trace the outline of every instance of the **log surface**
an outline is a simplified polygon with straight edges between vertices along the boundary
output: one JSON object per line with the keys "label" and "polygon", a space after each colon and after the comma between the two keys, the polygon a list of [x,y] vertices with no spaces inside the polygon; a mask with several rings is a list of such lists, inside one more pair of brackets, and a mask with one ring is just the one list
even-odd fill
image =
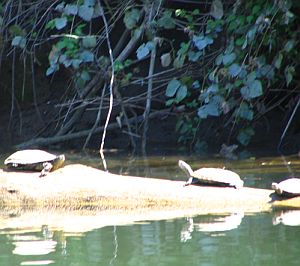
{"label": "log surface", "polygon": [[0,180],[2,194],[0,203],[4,206],[14,205],[18,205],[34,207],[49,207],[79,209],[85,208],[112,209],[127,209],[148,208],[158,210],[181,210],[192,211],[196,213],[219,213],[246,212],[257,212],[270,210],[270,206],[272,190],[249,188],[235,189],[230,187],[188,186],[184,187],[184,181],[174,181],[158,179],[129,176],[122,176],[109,173],[90,167],[78,164],[66,166],[49,174],[45,177],[39,178],[39,173],[11,172],[1,171]]}

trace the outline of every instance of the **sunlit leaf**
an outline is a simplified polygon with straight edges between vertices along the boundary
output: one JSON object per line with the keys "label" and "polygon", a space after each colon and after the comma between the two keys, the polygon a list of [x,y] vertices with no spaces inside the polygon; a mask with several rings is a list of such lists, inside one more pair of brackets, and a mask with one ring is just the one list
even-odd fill
{"label": "sunlit leaf", "polygon": [[92,48],[96,46],[97,42],[96,37],[94,36],[87,36],[89,35],[85,36],[82,40],[82,43],[83,47],[88,48]]}
{"label": "sunlit leaf", "polygon": [[192,88],[195,89],[199,89],[200,88],[200,84],[198,80],[194,81],[192,84]]}
{"label": "sunlit leaf", "polygon": [[177,90],[176,97],[176,102],[178,103],[184,99],[187,95],[187,87],[185,85],[181,85]]}
{"label": "sunlit leaf", "polygon": [[218,64],[218,66],[222,64],[223,59],[223,55],[221,54],[217,56],[215,62],[217,66]]}
{"label": "sunlit leaf", "polygon": [[67,15],[77,15],[78,11],[78,6],[73,4],[67,4],[64,9],[64,13]]}
{"label": "sunlit leaf", "polygon": [[78,10],[78,14],[83,20],[88,22],[91,21],[91,20],[93,16],[94,8],[89,6],[84,5],[80,5]]}
{"label": "sunlit leaf", "polygon": [[223,12],[223,5],[221,1],[222,0],[213,0],[211,6],[210,12],[211,16],[212,16],[216,19],[220,19],[222,18],[224,13]]}
{"label": "sunlit leaf", "polygon": [[196,35],[193,37],[193,41],[195,45],[199,50],[203,50],[206,46],[213,43],[213,39],[211,37],[205,36],[201,36],[203,35],[197,36]]}
{"label": "sunlit leaf", "polygon": [[161,65],[164,67],[168,67],[170,65],[171,61],[171,54],[169,53],[165,53],[163,54],[162,54],[160,58],[161,62]]}
{"label": "sunlit leaf", "polygon": [[191,51],[188,52],[188,57],[189,61],[194,62],[198,61],[201,56],[202,56],[202,52],[200,51],[197,52]]}
{"label": "sunlit leaf", "polygon": [[207,89],[207,92],[210,93],[217,93],[219,90],[218,84],[214,84],[210,85]]}
{"label": "sunlit leaf", "polygon": [[146,44],[144,43],[138,48],[136,52],[138,60],[139,59],[141,59],[145,57],[150,53],[153,48],[153,42],[147,42]]}
{"label": "sunlit leaf", "polygon": [[85,50],[81,52],[79,57],[82,62],[93,62],[94,60],[94,55],[91,51],[87,50]]}
{"label": "sunlit leaf", "polygon": [[95,4],[95,0],[84,0],[84,5],[89,6],[94,6]]}
{"label": "sunlit leaf", "polygon": [[25,38],[22,36],[15,36],[12,41],[11,45],[13,46],[17,46],[23,49],[24,47],[25,49],[26,43],[26,38]]}
{"label": "sunlit leaf", "polygon": [[166,92],[166,96],[168,97],[172,97],[175,96],[176,93],[178,89],[181,85],[181,82],[176,79],[171,79],[173,80],[170,80],[167,86]]}
{"label": "sunlit leaf", "polygon": [[67,25],[67,19],[66,17],[62,17],[60,18],[56,18],[55,21],[55,26],[57,30],[59,30],[63,28]]}
{"label": "sunlit leaf", "polygon": [[72,66],[74,69],[78,69],[80,65],[82,62],[82,60],[78,59],[73,59],[71,60],[72,62]]}
{"label": "sunlit leaf", "polygon": [[198,109],[198,113],[197,113],[200,118],[204,119],[208,117],[209,116],[219,116],[220,114],[220,112],[217,104],[213,102],[214,103],[209,103],[202,106]]}
{"label": "sunlit leaf", "polygon": [[59,66],[57,65],[51,65],[46,71],[46,76],[48,76],[52,74],[59,69]]}
{"label": "sunlit leaf", "polygon": [[253,82],[246,84],[248,85],[241,88],[241,93],[244,99],[252,99],[261,96],[263,94],[262,85],[260,80],[254,80]]}
{"label": "sunlit leaf", "polygon": [[241,70],[241,66],[235,63],[231,65],[228,70],[229,70],[229,74],[233,77],[237,77]]}
{"label": "sunlit leaf", "polygon": [[226,65],[230,64],[236,59],[236,55],[233,51],[233,53],[223,55],[222,60],[223,60],[223,64]]}

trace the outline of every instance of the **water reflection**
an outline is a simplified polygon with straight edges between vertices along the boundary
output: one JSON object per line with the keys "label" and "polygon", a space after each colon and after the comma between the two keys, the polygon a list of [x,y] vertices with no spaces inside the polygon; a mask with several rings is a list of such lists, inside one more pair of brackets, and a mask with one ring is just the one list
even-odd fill
{"label": "water reflection", "polygon": [[273,221],[273,225],[284,224],[282,225],[293,226],[300,226],[300,210],[283,210],[285,211],[275,212],[274,214]]}
{"label": "water reflection", "polygon": [[242,213],[234,213],[229,215],[215,215],[205,216],[193,217],[187,218],[187,223],[181,231],[181,242],[185,242],[191,239],[193,232],[205,232],[212,233],[213,236],[217,232],[223,232],[232,230],[238,228],[242,221],[244,214]]}

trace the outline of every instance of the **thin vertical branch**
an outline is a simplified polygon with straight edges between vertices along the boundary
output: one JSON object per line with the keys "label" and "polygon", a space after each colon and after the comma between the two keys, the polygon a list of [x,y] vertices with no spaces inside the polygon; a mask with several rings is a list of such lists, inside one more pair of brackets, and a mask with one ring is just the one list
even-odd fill
{"label": "thin vertical branch", "polygon": [[110,88],[109,86],[110,92],[109,108],[108,112],[104,127],[101,143],[99,152],[103,163],[104,169],[106,172],[107,170],[107,166],[104,154],[104,146],[107,129],[107,128],[110,118],[113,106],[113,95],[114,75],[115,71],[114,67],[114,63],[113,54],[109,38],[109,30],[107,21],[100,0],[98,0],[99,5],[101,9],[101,15],[104,23],[106,39],[109,52],[109,55],[111,63],[111,71]]}
{"label": "thin vertical branch", "polygon": [[147,92],[146,105],[145,110],[143,115],[144,117],[144,123],[142,139],[142,152],[145,156],[146,154],[146,147],[147,137],[148,127],[149,117],[151,106],[151,102],[153,86],[153,77],[155,62],[156,54],[157,38],[154,38],[154,43],[153,48],[151,52],[150,62],[148,76],[148,85]]}
{"label": "thin vertical branch", "polygon": [[83,147],[83,149],[84,151],[91,137],[98,125],[100,120],[102,109],[104,96],[106,88],[106,83],[103,88],[101,97],[98,110],[97,117],[95,122],[87,137]]}

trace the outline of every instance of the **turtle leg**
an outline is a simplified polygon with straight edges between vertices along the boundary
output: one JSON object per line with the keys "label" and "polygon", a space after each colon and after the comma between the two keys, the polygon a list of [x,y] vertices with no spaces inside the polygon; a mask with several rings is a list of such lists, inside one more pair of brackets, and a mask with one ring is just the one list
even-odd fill
{"label": "turtle leg", "polygon": [[46,162],[44,163],[43,164],[43,168],[39,176],[39,177],[43,177],[47,175],[51,170],[53,167],[53,166],[50,162]]}
{"label": "turtle leg", "polygon": [[188,186],[194,183],[194,178],[192,177],[190,177],[184,185],[184,186]]}

